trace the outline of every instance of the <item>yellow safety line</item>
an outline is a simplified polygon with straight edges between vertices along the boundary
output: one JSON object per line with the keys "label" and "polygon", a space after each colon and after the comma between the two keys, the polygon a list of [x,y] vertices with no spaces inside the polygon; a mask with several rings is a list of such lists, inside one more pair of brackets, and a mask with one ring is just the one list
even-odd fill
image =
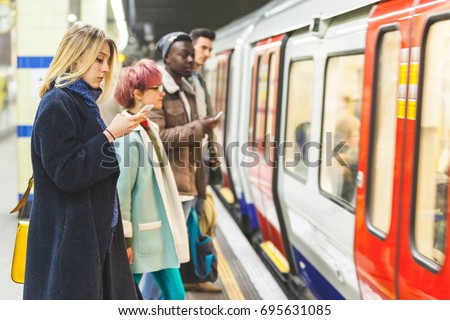
{"label": "yellow safety line", "polygon": [[239,284],[238,284],[230,267],[223,255],[221,250],[215,238],[213,238],[214,245],[216,250],[218,262],[218,274],[230,300],[246,300],[240,288]]}
{"label": "yellow safety line", "polygon": [[225,187],[222,187],[220,191],[220,192],[225,200],[230,204],[234,203],[235,201],[234,196],[232,192],[229,188]]}
{"label": "yellow safety line", "polygon": [[289,266],[287,261],[271,241],[267,241],[260,244],[261,247],[270,259],[280,272],[284,273],[288,273],[289,271]]}

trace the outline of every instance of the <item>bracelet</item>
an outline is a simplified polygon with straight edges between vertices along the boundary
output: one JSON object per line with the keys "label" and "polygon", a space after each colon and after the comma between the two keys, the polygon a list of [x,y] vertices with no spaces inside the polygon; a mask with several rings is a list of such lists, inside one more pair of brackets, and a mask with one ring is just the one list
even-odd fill
{"label": "bracelet", "polygon": [[113,140],[117,140],[116,139],[112,133],[106,128],[104,129],[110,134],[113,139]]}

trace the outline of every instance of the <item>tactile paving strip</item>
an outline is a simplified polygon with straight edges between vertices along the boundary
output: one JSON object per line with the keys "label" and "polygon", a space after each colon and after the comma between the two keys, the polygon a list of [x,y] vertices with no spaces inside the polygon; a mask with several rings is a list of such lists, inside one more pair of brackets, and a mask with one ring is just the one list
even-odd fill
{"label": "tactile paving strip", "polygon": [[[229,270],[232,270],[232,276],[228,275],[226,270],[221,270],[225,262],[218,260],[219,270],[219,278],[216,283],[224,289],[226,288],[229,292],[215,293],[191,292],[187,292],[187,299],[211,300],[220,299],[251,299],[274,300],[283,300],[287,299],[285,294],[253,248],[243,234],[223,205],[213,192],[217,209],[217,226],[215,243],[219,243],[219,249],[227,265]],[[239,289],[233,289],[232,285],[233,279],[238,285]]]}
{"label": "tactile paving strip", "polygon": [[[247,273],[238,259],[230,246],[227,242],[219,228],[217,228],[216,233],[217,239],[220,245],[223,255],[231,269],[233,271],[234,277],[239,285],[241,291],[245,300],[261,300],[261,298],[256,290]],[[230,292],[230,299],[232,299],[231,295],[234,293]]]}
{"label": "tactile paving strip", "polygon": [[222,293],[198,292],[190,291],[186,292],[186,299],[193,300],[259,300],[261,299],[250,280],[245,270],[242,266],[224,237],[218,226],[216,229],[216,237],[214,237],[214,242],[217,253],[218,263],[218,269],[219,279],[214,283],[223,289]]}

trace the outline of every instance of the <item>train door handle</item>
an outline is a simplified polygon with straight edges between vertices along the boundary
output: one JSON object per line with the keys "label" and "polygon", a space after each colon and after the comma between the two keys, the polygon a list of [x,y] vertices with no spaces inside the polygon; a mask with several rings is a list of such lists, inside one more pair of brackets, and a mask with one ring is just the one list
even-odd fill
{"label": "train door handle", "polygon": [[344,284],[345,284],[345,281],[344,276],[341,270],[340,269],[336,269],[335,272],[336,276],[338,280],[339,281]]}

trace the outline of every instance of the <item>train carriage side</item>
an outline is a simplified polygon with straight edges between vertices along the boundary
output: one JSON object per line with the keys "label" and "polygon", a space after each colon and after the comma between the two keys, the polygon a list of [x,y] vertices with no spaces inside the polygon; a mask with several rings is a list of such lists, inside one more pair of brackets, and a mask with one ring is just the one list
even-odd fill
{"label": "train carriage side", "polygon": [[[356,299],[360,297],[353,255],[355,217],[354,213],[361,109],[363,90],[364,56],[367,22],[372,6],[369,5],[323,21],[323,37],[310,33],[307,28],[299,30],[290,37],[286,48],[285,79],[280,131],[284,145],[282,165],[278,169],[278,194],[281,203],[283,218],[286,222],[289,241],[295,257],[296,272],[302,276],[311,291],[320,299]],[[340,150],[336,156],[333,150]]]}
{"label": "train carriage side", "polygon": [[364,100],[360,165],[359,169],[360,185],[358,192],[355,255],[360,285],[363,298],[420,299],[449,299],[450,266],[446,258],[449,253],[447,224],[448,208],[448,196],[450,118],[448,108],[448,77],[450,9],[449,1],[405,1],[387,1],[378,6],[369,22],[368,48],[372,48],[366,68],[366,96]]}
{"label": "train carriage side", "polygon": [[397,299],[395,284],[397,257],[396,249],[399,235],[399,214],[401,187],[401,172],[403,164],[403,152],[405,121],[405,114],[408,86],[408,63],[410,51],[411,10],[414,0],[408,1],[391,1],[377,6],[369,21],[367,42],[365,74],[365,92],[363,104],[359,170],[358,174],[360,178],[357,199],[356,222],[355,257],[362,297],[366,299]]}
{"label": "train carriage side", "polygon": [[255,211],[245,176],[240,171],[238,156],[241,144],[239,135],[242,119],[245,115],[240,107],[241,98],[245,91],[245,78],[246,74],[242,72],[245,53],[244,41],[254,26],[261,17],[266,7],[270,7],[275,4],[269,4],[257,11],[226,26],[216,32],[217,38],[214,42],[214,56],[209,59],[205,66],[205,72],[212,100],[216,107],[216,112],[224,111],[224,116],[218,126],[214,131],[222,153],[221,166],[223,181],[222,185],[215,186],[216,192],[227,207],[246,235],[250,237],[253,231],[258,228]]}
{"label": "train carriage side", "polygon": [[[353,81],[344,88],[345,94],[330,89],[329,98],[334,105],[333,116],[326,119],[327,126],[326,131],[333,133],[333,119],[350,112],[359,113],[362,96],[363,56],[365,37],[365,29],[371,6],[375,1],[350,1],[335,3],[338,7],[312,1],[298,1],[290,7],[266,13],[265,18],[258,23],[248,40],[252,47],[250,52],[252,68],[251,96],[246,99],[251,106],[250,111],[249,131],[244,132],[249,139],[257,143],[253,155],[257,154],[258,165],[247,169],[250,182],[250,188],[258,214],[258,220],[261,227],[262,244],[272,250],[268,255],[279,273],[284,273],[284,279],[300,274],[318,297],[340,298],[344,297],[333,287],[336,286],[344,291],[345,297],[359,297],[353,255],[354,200],[356,161],[355,147],[358,143],[354,141],[347,155],[353,162],[351,172],[346,173],[347,183],[342,182],[344,168],[324,169],[320,190],[312,191],[316,193],[315,202],[310,202],[309,194],[304,198],[297,193],[297,186],[285,188],[280,166],[268,164],[267,139],[271,140],[273,132],[270,124],[275,122],[275,131],[274,140],[282,143],[280,125],[286,118],[280,119],[281,103],[284,99],[285,91],[289,85],[283,75],[287,72],[284,68],[277,70],[277,66],[286,66],[291,64],[284,59],[287,38],[288,44],[293,40],[287,36],[292,32],[310,26],[314,16],[322,16],[320,23],[333,21],[336,30],[327,35],[321,42],[338,43],[342,39],[339,47],[332,49],[347,52],[347,45],[357,47],[348,59],[335,57],[332,61],[333,67],[346,75],[345,65],[354,66],[351,76]],[[331,276],[319,269],[324,267],[319,264],[306,273],[298,265],[306,265],[292,245],[291,233],[287,230],[293,226],[287,215],[286,196],[288,188],[296,202],[303,200],[304,205],[309,207],[307,214],[314,216],[318,199],[325,198],[328,206],[320,217],[331,215],[334,219],[336,231],[331,230],[330,241],[318,241],[325,245],[327,252],[319,260],[324,259],[332,266]],[[352,125],[357,127],[355,135],[360,134],[358,114],[350,116]],[[358,15],[366,20],[362,25],[353,26],[350,19],[358,19]],[[360,35],[358,39],[345,38],[341,35],[353,33]],[[318,128],[318,135],[316,142],[322,142],[322,129]],[[314,38],[321,30],[307,35]],[[341,182],[335,182],[328,176],[333,176]],[[338,53],[329,48],[331,56]],[[333,280],[331,284],[321,273]],[[344,103],[354,105],[343,108]],[[330,79],[335,82],[340,84],[339,79]],[[279,268],[280,262],[287,268]],[[276,159],[278,164],[282,163],[282,159]],[[299,127],[298,136],[302,136]],[[315,256],[322,255],[316,251]],[[319,222],[316,227],[322,228]],[[355,107],[359,102],[359,110]],[[271,196],[267,196],[270,189]]]}
{"label": "train carriage side", "polygon": [[[448,80],[450,1],[412,0],[371,1],[351,0],[327,6],[323,1],[298,0],[284,3],[267,11],[229,55],[226,48],[221,51],[229,60],[229,89],[227,98],[230,115],[225,141],[230,137],[241,145],[248,141],[259,142],[254,149],[240,150],[227,161],[239,169],[230,171],[233,181],[238,181],[244,199],[255,204],[258,222],[252,229],[260,227],[262,244],[271,244],[277,253],[271,259],[283,261],[287,268],[283,270],[273,264],[283,279],[301,277],[319,299],[361,298],[418,299],[431,298],[448,299],[449,267],[446,257],[449,253],[447,224],[450,139],[450,113],[448,109]],[[279,154],[275,156],[268,143],[274,140],[280,145]],[[242,166],[256,159],[263,162],[253,167]],[[236,51],[240,56],[238,64],[234,60]],[[270,166],[272,158],[277,165]]]}
{"label": "train carriage side", "polygon": [[449,93],[450,75],[449,71],[450,51],[450,1],[441,1],[419,0],[414,10],[410,62],[408,100],[406,112],[405,153],[403,179],[403,195],[400,216],[401,225],[398,244],[398,279],[397,286],[399,299],[450,299],[450,264],[448,260],[450,247],[447,225],[449,209],[448,203],[449,195],[450,130]]}
{"label": "train carriage side", "polygon": [[252,84],[249,127],[247,139],[251,144],[248,148],[248,153],[252,160],[246,163],[252,193],[262,237],[262,241],[260,246],[269,262],[273,263],[274,269],[279,272],[281,277],[285,277],[289,270],[285,247],[282,236],[281,227],[273,197],[273,171],[277,164],[276,161],[275,134],[277,117],[278,93],[280,70],[280,62],[283,44],[287,40],[287,35],[281,34],[257,42],[251,51],[252,63]]}
{"label": "train carriage side", "polygon": [[235,97],[239,97],[240,86],[235,80],[231,70],[241,67],[242,53],[239,44],[245,36],[246,29],[251,27],[255,20],[254,13],[250,17],[246,17],[232,23],[222,30],[217,30],[216,35],[217,39],[214,42],[214,55],[207,62],[205,66],[206,79],[210,88],[210,92],[213,103],[215,107],[215,112],[224,111],[224,117],[222,117],[218,126],[214,131],[222,152],[222,159],[221,166],[223,178],[223,182],[218,191],[221,198],[230,208],[235,204],[235,196],[240,190],[239,183],[232,183],[230,171],[234,168],[231,155],[232,149],[227,149],[227,144],[231,141],[238,141],[237,130],[227,130],[231,125],[235,127],[239,120],[237,113],[240,109],[235,107],[236,101]]}

